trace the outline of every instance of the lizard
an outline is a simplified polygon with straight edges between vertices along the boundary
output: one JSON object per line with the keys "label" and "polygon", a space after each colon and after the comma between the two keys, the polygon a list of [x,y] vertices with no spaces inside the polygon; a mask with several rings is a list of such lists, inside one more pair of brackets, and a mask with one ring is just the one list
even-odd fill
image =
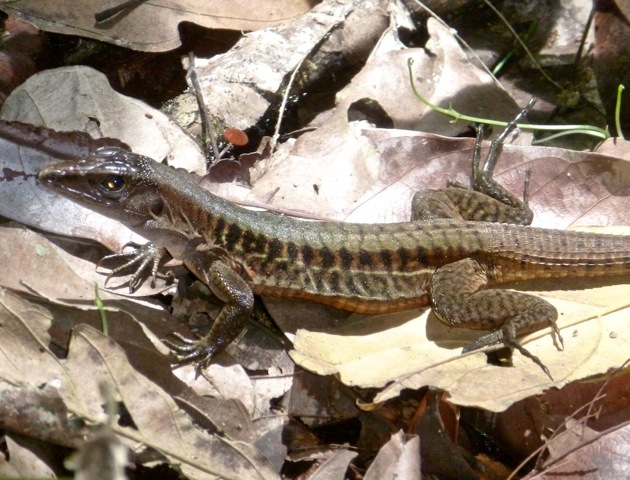
{"label": "lizard", "polygon": [[136,263],[141,264],[129,282],[130,291],[136,287],[145,268],[150,266],[154,282],[160,259],[167,253],[180,261],[224,303],[207,336],[193,339],[174,333],[175,341],[166,341],[178,360],[204,366],[240,334],[252,310],[255,295],[305,299],[351,312],[377,314],[430,306],[439,320],[450,326],[489,331],[462,351],[466,352],[500,344],[516,350],[539,365],[551,379],[551,374],[541,360],[518,343],[517,336],[550,327],[558,348],[562,346],[555,307],[542,298],[527,293],[493,287],[504,283],[546,278],[614,276],[630,275],[630,236],[589,233],[530,227],[534,215],[527,202],[528,174],[522,201],[491,178],[503,141],[532,106],[528,105],[491,145],[483,166],[479,164],[482,134],[479,127],[472,157],[472,187],[451,183],[445,189],[418,191],[412,202],[412,220],[408,222],[377,224],[333,222],[311,222],[267,212],[251,211],[200,188],[181,172],[147,157],[118,148],[104,147],[81,159],[62,162],[41,169],[38,182],[83,205],[118,220],[150,241],[133,252],[131,260],[110,272],[106,280]]}

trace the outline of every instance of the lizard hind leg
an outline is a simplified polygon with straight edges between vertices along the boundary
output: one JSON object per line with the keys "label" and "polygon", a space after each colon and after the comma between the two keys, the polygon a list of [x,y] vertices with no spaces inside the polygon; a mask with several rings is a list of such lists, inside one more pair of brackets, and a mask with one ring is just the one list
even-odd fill
{"label": "lizard hind leg", "polygon": [[556,324],[558,313],[554,306],[544,299],[521,292],[509,290],[491,289],[485,290],[487,279],[482,263],[472,258],[467,258],[444,266],[433,275],[431,285],[432,310],[437,317],[448,326],[482,330],[492,330],[489,334],[482,336],[470,345],[464,348],[463,353],[499,344],[515,349],[538,365],[551,378],[549,371],[539,358],[532,354],[518,343],[516,336],[532,332],[547,326],[551,327],[558,348],[562,347],[562,339]]}
{"label": "lizard hind leg", "polygon": [[506,189],[492,177],[503,143],[509,134],[532,108],[535,102],[531,101],[491,144],[487,157],[481,163],[482,126],[478,128],[476,141],[473,150],[472,160],[471,183],[470,188],[454,181],[449,181],[447,188],[424,190],[416,193],[412,201],[412,220],[431,220],[439,218],[445,218],[474,221],[496,222],[523,225],[530,225],[534,215],[528,204],[528,190],[530,173],[526,170],[523,196],[522,200]]}

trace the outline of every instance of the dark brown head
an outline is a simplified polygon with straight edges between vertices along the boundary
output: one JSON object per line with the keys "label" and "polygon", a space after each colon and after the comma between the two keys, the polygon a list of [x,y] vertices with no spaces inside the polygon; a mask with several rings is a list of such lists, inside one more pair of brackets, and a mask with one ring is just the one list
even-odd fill
{"label": "dark brown head", "polygon": [[162,208],[162,201],[156,189],[151,187],[151,176],[155,162],[149,158],[117,148],[108,147],[99,149],[83,159],[61,162],[47,167],[40,171],[38,178],[40,183],[86,207],[127,224],[150,217]]}

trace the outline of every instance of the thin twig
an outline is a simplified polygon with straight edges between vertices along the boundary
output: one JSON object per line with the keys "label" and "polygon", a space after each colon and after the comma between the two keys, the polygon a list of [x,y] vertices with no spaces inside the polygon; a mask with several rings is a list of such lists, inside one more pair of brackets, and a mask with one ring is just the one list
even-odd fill
{"label": "thin twig", "polygon": [[214,132],[214,128],[210,121],[210,115],[205,103],[194,65],[194,61],[195,57],[193,52],[189,52],[189,66],[187,75],[191,82],[193,91],[194,91],[199,107],[202,125],[206,132],[205,132],[210,141],[212,148],[215,161],[220,160],[220,153]]}
{"label": "thin twig", "polygon": [[310,52],[302,58],[295,68],[290,78],[284,93],[281,105],[280,106],[277,120],[275,130],[270,142],[271,154],[275,151],[276,144],[279,137],[279,133],[289,95],[292,85],[302,65],[305,60],[310,54]]}
{"label": "thin twig", "polygon": [[99,12],[94,15],[95,20],[97,23],[102,22],[108,20],[119,13],[125,10],[129,10],[134,8],[138,6],[147,0],[129,0],[118,5],[108,9]]}

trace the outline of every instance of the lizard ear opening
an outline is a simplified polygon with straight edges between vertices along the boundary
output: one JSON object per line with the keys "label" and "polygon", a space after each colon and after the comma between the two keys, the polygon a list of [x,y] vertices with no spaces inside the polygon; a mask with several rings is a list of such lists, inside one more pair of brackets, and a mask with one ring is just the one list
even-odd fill
{"label": "lizard ear opening", "polygon": [[158,217],[163,213],[165,205],[163,200],[160,198],[157,198],[153,199],[149,207],[151,213],[154,217]]}

